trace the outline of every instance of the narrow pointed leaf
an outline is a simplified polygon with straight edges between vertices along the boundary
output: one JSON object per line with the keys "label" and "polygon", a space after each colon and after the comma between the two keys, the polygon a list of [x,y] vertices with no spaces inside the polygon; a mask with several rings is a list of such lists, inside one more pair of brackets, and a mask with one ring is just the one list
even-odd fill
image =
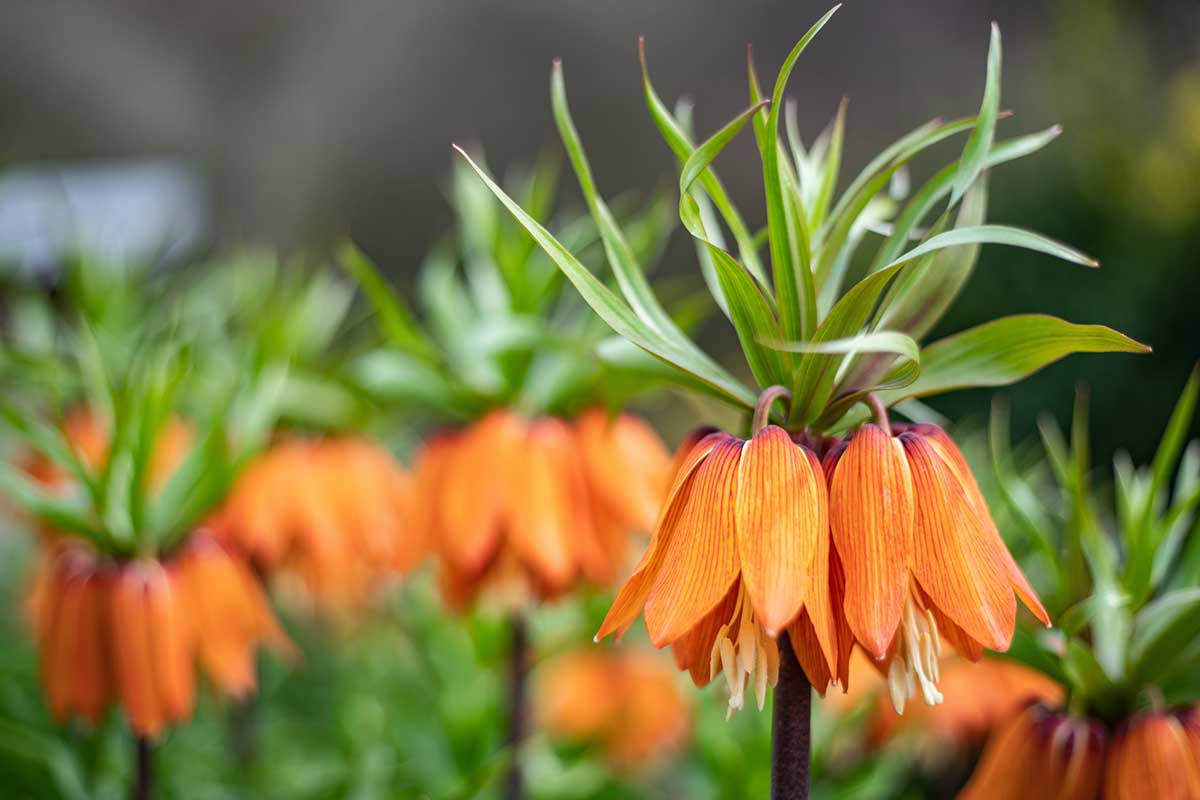
{"label": "narrow pointed leaf", "polygon": [[951,206],[961,198],[983,169],[988,153],[992,146],[999,107],[1000,94],[1001,42],[999,27],[993,22],[987,62],[987,72],[984,96],[976,125],[965,146],[955,178],[951,200]]}
{"label": "narrow pointed leaf", "polygon": [[1149,348],[1112,329],[1098,325],[1079,325],[1046,315],[1029,314],[1011,316],[995,320],[938,341],[924,348],[921,355],[922,374],[913,384],[901,390],[888,393],[889,402],[905,397],[924,397],[956,389],[1009,385],[1070,354],[1108,352],[1146,353]]}
{"label": "narrow pointed leaf", "polygon": [[666,339],[643,322],[629,306],[600,281],[544,228],[517,204],[459,148],[460,155],[468,161],[480,177],[513,215],[529,232],[576,288],[587,303],[615,332],[654,355],[680,368],[713,388],[726,401],[741,407],[753,407],[756,397],[753,393],[693,345],[687,347]]}

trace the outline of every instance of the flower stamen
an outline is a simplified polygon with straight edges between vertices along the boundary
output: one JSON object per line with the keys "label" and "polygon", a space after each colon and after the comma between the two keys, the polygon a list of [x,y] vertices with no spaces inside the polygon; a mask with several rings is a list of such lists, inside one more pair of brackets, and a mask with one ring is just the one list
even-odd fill
{"label": "flower stamen", "polygon": [[736,604],[729,621],[719,629],[710,653],[710,678],[723,673],[730,694],[727,718],[743,707],[748,679],[753,675],[755,697],[759,710],[763,710],[767,687],[777,685],[779,670],[779,653],[775,642],[755,618],[744,584],[740,584]]}
{"label": "flower stamen", "polygon": [[939,663],[941,646],[937,624],[930,610],[922,607],[910,591],[906,600],[897,637],[894,653],[889,664],[887,678],[890,697],[896,712],[902,715],[908,700],[914,697],[918,683],[926,705],[936,705],[942,703],[943,695],[938,691],[937,684],[940,677]]}

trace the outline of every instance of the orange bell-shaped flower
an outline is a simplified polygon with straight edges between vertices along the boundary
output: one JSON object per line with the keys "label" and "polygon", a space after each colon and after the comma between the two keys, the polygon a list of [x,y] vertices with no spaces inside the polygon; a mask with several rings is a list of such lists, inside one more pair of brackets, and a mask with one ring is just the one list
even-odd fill
{"label": "orange bell-shaped flower", "polygon": [[328,610],[362,607],[373,589],[388,576],[411,572],[427,552],[422,529],[414,522],[413,480],[383,448],[363,438],[344,437],[323,439],[291,439],[274,446],[250,464],[235,483],[223,507],[214,516],[209,525],[221,540],[247,554],[256,566],[283,585],[295,589],[292,595]]}
{"label": "orange bell-shaped flower", "polygon": [[261,643],[287,653],[291,647],[251,573],[210,538],[197,533],[167,560],[140,558],[120,563],[100,558],[82,546],[60,542],[49,544],[33,589],[32,606],[41,660],[42,681],[52,715],[61,721],[76,715],[95,725],[112,702],[120,702],[133,729],[141,736],[154,737],[171,725],[190,718],[194,707],[197,663],[221,691],[239,697],[255,688],[254,653]]}
{"label": "orange bell-shaped flower", "polygon": [[536,708],[543,727],[556,737],[595,743],[616,769],[625,771],[644,767],[667,756],[681,744],[690,726],[689,708],[679,686],[677,677],[662,660],[645,651],[588,649],[569,652],[551,662],[538,682]]}
{"label": "orange bell-shaped flower", "polygon": [[[972,777],[959,796],[960,800],[1009,800],[1014,797],[1032,800],[1095,800],[1099,795],[1107,738],[1104,726],[1097,722],[1050,710],[1035,702],[993,734]],[[1153,794],[1137,794],[1130,797],[1147,798],[1161,796]]]}
{"label": "orange bell-shaped flower", "polygon": [[[689,671],[699,687],[723,673],[730,691],[730,711],[742,707],[748,679],[754,675],[754,691],[761,709],[767,686],[776,684],[780,660],[774,638],[787,627],[798,657],[817,689],[823,692],[831,676],[840,674],[837,624],[835,620],[827,493],[820,463],[810,449],[795,443],[783,429],[768,424],[747,441],[720,432],[706,435],[684,455],[661,511],[647,552],[621,589],[596,637],[624,632],[642,611],[651,642],[657,647],[673,646],[678,666]],[[803,658],[801,653],[818,654],[818,658]]]}
{"label": "orange bell-shaped flower", "polygon": [[899,712],[918,687],[929,705],[942,701],[937,685],[937,664],[944,638],[970,659],[979,659],[983,648],[1007,650],[1015,627],[1015,592],[1044,623],[1050,620],[1000,537],[979,490],[959,450],[940,428],[931,425],[895,426],[890,433],[868,422],[843,446],[835,447],[826,459],[830,480],[830,516],[832,535],[846,573],[845,618],[856,639],[873,658],[887,661],[890,693]]}
{"label": "orange bell-shaped flower", "polygon": [[611,582],[624,561],[629,534],[645,524],[648,497],[660,492],[668,469],[666,453],[647,426],[626,415],[611,421],[587,413],[577,426],[551,416],[528,420],[501,408],[462,431],[440,433],[430,438],[418,458],[417,489],[420,521],[441,557],[443,589],[450,604],[461,607],[471,603],[482,590],[500,606],[519,606],[535,598],[549,600],[583,580],[602,586]]}
{"label": "orange bell-shaped flower", "polygon": [[1169,712],[1143,712],[1124,723],[1111,739],[1104,779],[1104,800],[1141,800],[1148,797],[1157,800],[1183,800],[1200,797],[1200,730],[1196,712],[1193,708],[1182,715]]}

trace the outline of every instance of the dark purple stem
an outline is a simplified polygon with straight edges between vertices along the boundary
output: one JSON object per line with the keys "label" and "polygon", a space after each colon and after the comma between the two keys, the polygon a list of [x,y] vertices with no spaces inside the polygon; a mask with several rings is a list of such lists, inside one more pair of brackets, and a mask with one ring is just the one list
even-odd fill
{"label": "dark purple stem", "polygon": [[809,797],[811,732],[811,702],[812,688],[795,655],[787,634],[783,632],[778,639],[780,658],[779,679],[774,692],[772,751],[771,800],[805,800]]}

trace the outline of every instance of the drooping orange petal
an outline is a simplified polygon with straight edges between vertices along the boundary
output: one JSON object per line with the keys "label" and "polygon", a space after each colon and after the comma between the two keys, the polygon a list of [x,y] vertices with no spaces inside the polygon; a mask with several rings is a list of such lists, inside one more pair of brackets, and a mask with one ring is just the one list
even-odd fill
{"label": "drooping orange petal", "polygon": [[909,467],[899,443],[874,424],[864,424],[856,433],[834,468],[830,489],[830,516],[832,536],[843,564],[846,580],[845,613],[848,623],[861,644],[877,659],[885,654],[899,623],[908,589],[908,565],[912,557],[914,510],[913,490]]}
{"label": "drooping orange petal", "polygon": [[1105,800],[1141,800],[1148,797],[1157,800],[1191,800],[1200,796],[1200,766],[1196,762],[1186,733],[1178,718],[1169,713],[1145,712],[1133,718],[1113,740],[1106,777]]}
{"label": "drooping orange petal", "polygon": [[179,592],[177,581],[170,579],[161,566],[156,564],[157,569],[148,574],[146,599],[148,630],[158,696],[166,719],[172,721],[183,719],[191,715],[194,704],[195,679],[194,670],[194,632]]}
{"label": "drooping orange petal", "polygon": [[807,609],[787,626],[787,634],[796,658],[812,686],[823,698],[834,676],[827,660],[827,654],[819,641]]}
{"label": "drooping orange petal", "polygon": [[593,409],[581,414],[576,424],[587,480],[598,500],[630,527],[648,530],[656,519],[663,494],[670,479],[670,456],[658,435],[643,421],[631,415],[622,414],[612,418],[602,409]]}
{"label": "drooping orange petal", "polygon": [[72,570],[64,564],[56,578],[54,589],[59,595],[56,615],[47,638],[46,652],[43,661],[43,678],[51,713],[60,722],[77,709],[75,702],[79,664],[76,649],[83,632],[83,617],[87,595],[87,574],[81,570]]}
{"label": "drooping orange petal", "polygon": [[623,634],[642,610],[656,578],[663,565],[668,543],[672,540],[689,500],[695,480],[694,472],[710,455],[719,443],[734,438],[722,433],[712,433],[699,440],[679,459],[673,482],[664,501],[648,547],[633,572],[620,589],[596,636],[597,641],[614,632]]}
{"label": "drooping orange petal", "polygon": [[659,648],[680,637],[701,620],[725,595],[738,576],[739,566],[735,517],[738,467],[742,451],[743,441],[730,437],[719,442],[706,460],[697,468],[692,490],[683,502],[682,513],[671,540],[664,549],[663,563],[646,600],[644,616],[651,642]]}
{"label": "drooping orange petal", "polygon": [[93,724],[98,723],[109,703],[112,695],[111,674],[107,644],[107,608],[110,580],[110,576],[97,572],[88,575],[85,588],[80,629],[75,651],[75,668],[79,674],[76,684],[75,703],[79,714]]}
{"label": "drooping orange petal", "polygon": [[827,539],[828,522],[827,493],[823,478],[814,470],[805,450],[796,445],[782,428],[769,424],[744,445],[739,466],[736,515],[737,542],[743,578],[758,621],[772,638],[797,615],[811,591],[811,584],[821,578],[814,573],[814,559],[822,538]]}
{"label": "drooping orange petal", "polygon": [[966,492],[971,505],[986,532],[990,547],[996,549],[1015,592],[1030,611],[1045,625],[1051,625],[1049,616],[1040,600],[1012,556],[1003,540],[987,506],[986,501],[961,451],[946,432],[938,426],[929,424],[914,425],[913,431],[927,438],[942,457]]}
{"label": "drooping orange petal", "polygon": [[962,487],[930,444],[921,436],[906,432],[900,439],[910,464],[916,500],[912,570],[921,587],[937,607],[972,638],[991,649],[1004,650],[1009,646],[1015,625],[1015,600],[1008,577],[995,549],[989,546],[986,535]]}
{"label": "drooping orange petal", "polygon": [[131,725],[138,734],[148,737],[155,737],[164,727],[164,713],[158,698],[154,676],[153,655],[149,632],[146,598],[146,580],[142,572],[143,564],[134,562],[123,568],[114,582],[110,606],[112,639],[116,670],[116,681],[125,711]]}
{"label": "drooping orange petal", "polygon": [[968,784],[959,795],[959,800],[1011,800],[1015,798],[1055,798],[1054,787],[1046,785],[1047,753],[1038,730],[1045,722],[1047,713],[1041,706],[1034,704],[993,733],[986,746],[979,763]]}
{"label": "drooping orange petal", "polygon": [[591,524],[584,509],[573,503],[581,492],[570,484],[581,481],[570,428],[557,419],[541,419],[531,423],[525,444],[508,477],[505,515],[508,520],[508,536],[514,551],[550,588],[561,589],[570,583],[575,573],[573,538],[577,538],[580,527]]}
{"label": "drooping orange petal", "polygon": [[512,468],[511,461],[520,457],[525,435],[525,423],[509,411],[497,409],[465,433],[456,447],[441,487],[439,541],[446,556],[454,560],[459,570],[471,576],[479,575],[494,556],[500,540],[506,484]]}
{"label": "drooping orange petal", "polygon": [[722,601],[695,626],[671,645],[676,665],[681,669],[687,670],[694,684],[699,688],[706,686],[711,680],[711,652],[721,626],[730,623],[737,606],[738,586],[735,582]]}

